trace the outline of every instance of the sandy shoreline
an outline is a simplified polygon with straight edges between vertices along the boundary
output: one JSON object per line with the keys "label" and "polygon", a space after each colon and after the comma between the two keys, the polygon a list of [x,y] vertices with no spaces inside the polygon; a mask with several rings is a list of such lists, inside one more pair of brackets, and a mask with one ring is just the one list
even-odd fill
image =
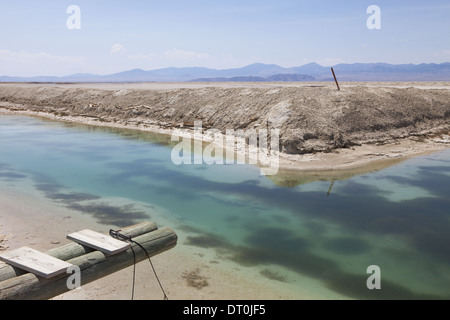
{"label": "sandy shoreline", "polygon": [[[440,151],[450,147],[450,135],[447,135],[447,127],[443,126],[445,134],[441,133],[424,136],[413,136],[400,139],[391,139],[377,143],[369,143],[336,150],[332,152],[317,152],[298,155],[293,154],[279,153],[279,160],[277,177],[297,175],[322,175],[328,177],[334,174],[341,176],[346,173],[352,173],[359,174],[363,172],[369,172],[383,168],[407,159],[413,157]],[[95,126],[145,131],[169,136],[173,133],[173,129],[167,129],[156,126],[138,126],[99,121],[90,117],[70,116],[59,116],[42,112],[28,111],[15,111],[0,109],[0,114],[35,116],[57,121],[70,122]],[[192,129],[185,129],[184,133],[194,137]],[[209,137],[202,136],[203,142],[208,141]]]}
{"label": "sandy shoreline", "polygon": [[330,171],[360,169],[382,160],[388,161],[443,150],[450,145],[450,82],[375,83],[343,83],[340,93],[329,83],[83,83],[61,84],[0,84],[0,113],[8,113],[38,116],[59,121],[65,121],[97,126],[132,129],[164,134],[169,136],[176,130],[189,134],[193,133],[192,127],[185,125],[201,121],[205,131],[212,128],[224,134],[227,129],[247,131],[265,129],[270,134],[272,129],[280,130],[280,172]]}

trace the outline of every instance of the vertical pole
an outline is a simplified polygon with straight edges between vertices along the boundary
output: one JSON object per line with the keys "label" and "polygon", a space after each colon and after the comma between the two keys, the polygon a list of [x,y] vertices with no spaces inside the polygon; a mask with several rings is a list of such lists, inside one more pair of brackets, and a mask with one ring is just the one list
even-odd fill
{"label": "vertical pole", "polygon": [[337,79],[333,68],[331,68],[331,70],[333,74],[337,87],[337,88],[340,92],[340,89],[339,84]]}

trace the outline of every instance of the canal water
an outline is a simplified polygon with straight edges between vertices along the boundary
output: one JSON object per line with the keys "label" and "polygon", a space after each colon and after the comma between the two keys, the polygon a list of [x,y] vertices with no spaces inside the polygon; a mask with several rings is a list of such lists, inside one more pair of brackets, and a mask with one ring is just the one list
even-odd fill
{"label": "canal water", "polygon": [[[46,197],[80,213],[92,215],[100,224],[125,226],[145,220],[157,221],[172,221],[185,235],[177,246],[196,247],[213,251],[219,259],[232,262],[284,285],[301,286],[300,278],[309,277],[344,298],[359,299],[450,299],[450,150],[411,159],[382,170],[332,182],[326,180],[284,184],[274,177],[261,176],[259,167],[248,165],[175,165],[171,160],[171,153],[175,143],[167,136],[140,131],[90,126],[45,120],[39,118],[11,115],[0,115],[0,187],[18,181],[26,183]],[[369,289],[368,284],[380,284],[380,289]],[[378,266],[378,271],[367,270],[371,266]]]}

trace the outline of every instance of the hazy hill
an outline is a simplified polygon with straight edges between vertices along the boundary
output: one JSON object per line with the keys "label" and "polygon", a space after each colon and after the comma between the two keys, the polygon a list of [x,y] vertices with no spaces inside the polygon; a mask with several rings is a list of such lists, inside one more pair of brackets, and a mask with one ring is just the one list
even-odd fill
{"label": "hazy hill", "polygon": [[267,77],[245,76],[241,76],[228,78],[224,77],[212,78],[199,78],[190,81],[192,82],[294,82],[313,81],[317,80],[313,77],[308,75],[298,74],[277,74]]}
{"label": "hazy hill", "polygon": [[[310,63],[299,67],[285,68],[272,64],[255,63],[241,68],[225,69],[221,70],[199,67],[177,68],[165,68],[146,71],[141,69],[135,69],[109,75],[77,74],[64,77],[45,76],[33,77],[18,77],[0,76],[0,82],[149,82],[153,81],[164,82],[193,81],[327,81],[332,80],[332,75],[329,67],[325,67],[315,63]],[[450,81],[450,63],[434,64],[404,64],[396,65],[384,63],[355,63],[353,64],[339,64],[333,67],[339,80],[344,81]]]}

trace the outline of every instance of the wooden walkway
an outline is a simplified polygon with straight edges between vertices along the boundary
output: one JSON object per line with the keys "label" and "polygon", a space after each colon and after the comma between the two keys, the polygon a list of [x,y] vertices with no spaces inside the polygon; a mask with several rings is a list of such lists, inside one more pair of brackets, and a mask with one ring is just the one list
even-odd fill
{"label": "wooden walkway", "polygon": [[154,222],[144,222],[121,229],[120,233],[132,239],[132,243],[115,239],[111,236],[98,233],[91,230],[85,230],[67,235],[72,242],[64,246],[44,252],[40,252],[28,247],[24,247],[2,253],[0,257],[0,300],[40,300],[49,299],[66,292],[70,291],[68,284],[72,275],[68,270],[79,270],[79,277],[81,286],[123,269],[143,260],[171,249],[176,246],[178,238],[175,232],[170,228],[165,227],[158,229]]}

